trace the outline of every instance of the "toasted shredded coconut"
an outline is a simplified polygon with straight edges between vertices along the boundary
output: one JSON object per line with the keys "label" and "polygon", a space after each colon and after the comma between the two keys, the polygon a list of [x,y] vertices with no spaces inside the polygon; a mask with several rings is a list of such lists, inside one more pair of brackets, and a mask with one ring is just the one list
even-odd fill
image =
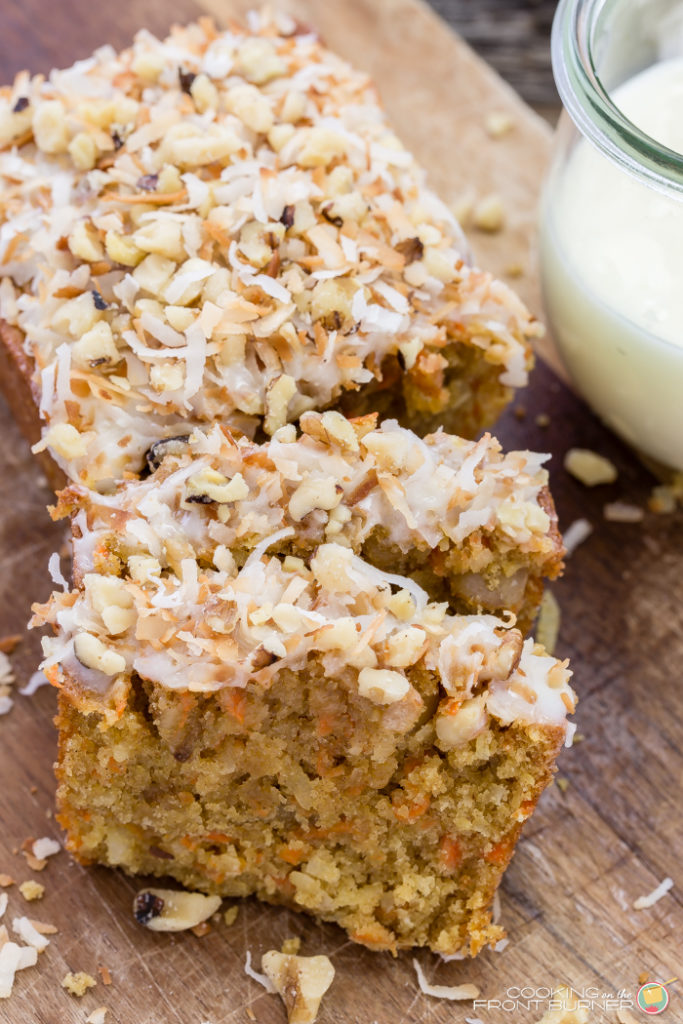
{"label": "toasted shredded coconut", "polygon": [[640,523],[644,518],[644,510],[640,507],[630,503],[622,501],[616,501],[616,502],[605,504],[603,511],[604,517],[607,521],[623,523]]}
{"label": "toasted shredded coconut", "polygon": [[12,927],[15,932],[26,944],[35,948],[38,952],[42,952],[49,945],[49,941],[44,935],[40,934],[27,917],[24,916],[12,919]]}
{"label": "toasted shredded coconut", "polygon": [[258,972],[251,966],[251,951],[247,950],[244,968],[245,973],[253,980],[263,987],[268,993],[275,993],[276,989],[274,985],[266,975]]}
{"label": "toasted shredded coconut", "polygon": [[650,908],[660,900],[673,888],[674,884],[673,880],[668,876],[650,893],[646,896],[637,898],[632,905],[635,910],[640,910]]}
{"label": "toasted shredded coconut", "polygon": [[417,975],[418,982],[420,990],[426,995],[436,998],[454,1001],[473,1000],[478,998],[480,990],[474,984],[465,984],[457,986],[433,985],[427,982],[422,968],[418,960],[414,958],[412,962]]}
{"label": "toasted shredded coconut", "polygon": [[563,535],[563,540],[567,559],[571,556],[579,546],[590,536],[593,531],[593,526],[586,518],[580,518],[571,523]]}
{"label": "toasted shredded coconut", "polygon": [[37,690],[44,686],[49,685],[49,681],[42,671],[36,671],[31,676],[27,684],[23,688],[18,691],[21,696],[33,696]]}
{"label": "toasted shredded coconut", "polygon": [[[387,386],[383,366],[402,357],[412,386],[445,406],[449,389],[439,386],[447,361],[441,354],[450,343],[481,351],[504,385],[524,386],[537,325],[507,286],[470,266],[466,242],[453,215],[427,188],[424,174],[390,129],[369,79],[324,48],[313,33],[292,34],[285,21],[263,16],[244,33],[235,26],[217,34],[206,21],[179,29],[163,42],[141,31],[130,49],[117,53],[107,46],[67,70],[20,81],[26,109],[14,111],[11,89],[0,103],[0,262],[2,269],[0,316],[24,333],[26,351],[36,362],[35,378],[45,430],[42,442],[72,479],[104,486],[128,469],[138,472],[150,443],[219,417],[250,433],[262,422],[269,431],[372,381]],[[268,407],[273,387],[284,375],[295,387],[274,411]],[[480,226],[492,229],[500,218],[499,201],[489,200],[479,212]],[[179,71],[201,84],[183,92]]]}

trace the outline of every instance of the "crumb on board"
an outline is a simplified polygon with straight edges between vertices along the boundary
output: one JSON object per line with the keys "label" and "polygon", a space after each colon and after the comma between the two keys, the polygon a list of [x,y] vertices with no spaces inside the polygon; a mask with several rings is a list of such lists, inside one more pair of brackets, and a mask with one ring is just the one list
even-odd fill
{"label": "crumb on board", "polygon": [[19,891],[26,901],[33,901],[41,899],[44,895],[45,891],[45,886],[33,880],[27,880],[19,885]]}
{"label": "crumb on board", "polygon": [[561,622],[561,610],[558,602],[551,590],[545,590],[542,597],[536,625],[535,634],[536,641],[543,646],[549,655],[553,654],[557,643]]}
{"label": "crumb on board", "polygon": [[0,639],[0,652],[8,655],[12,654],[22,639],[22,634],[11,634]]}
{"label": "crumb on board", "polygon": [[43,935],[58,934],[58,928],[54,925],[34,919],[28,918],[29,922],[38,934]]}
{"label": "crumb on board", "polygon": [[476,229],[489,233],[498,233],[505,225],[505,208],[502,198],[496,193],[491,193],[478,201],[472,211],[472,224]]}
{"label": "crumb on board", "polygon": [[580,545],[590,536],[593,531],[593,527],[589,520],[582,517],[572,522],[563,535],[563,541],[565,549],[565,557],[570,557]]}
{"label": "crumb on board", "polygon": [[86,972],[68,972],[62,980],[61,984],[64,989],[72,995],[80,998],[91,988],[97,984],[95,979]]}
{"label": "crumb on board", "polygon": [[590,449],[578,448],[568,448],[564,458],[564,466],[565,470],[586,486],[591,487],[615,482],[618,476],[618,469],[611,460]]}
{"label": "crumb on board", "polygon": [[271,950],[262,955],[262,968],[284,1002],[289,1024],[313,1024],[316,1019],[321,1001],[332,983],[335,973],[334,967],[327,956],[300,957]]}
{"label": "crumb on board", "polygon": [[239,906],[236,904],[226,910],[223,915],[224,923],[228,926],[232,926],[235,922],[237,918],[239,911]]}
{"label": "crumb on board", "polygon": [[565,777],[557,777],[555,781],[558,788],[564,795],[568,789],[570,784],[569,780]]}
{"label": "crumb on board", "polygon": [[660,515],[667,515],[675,512],[678,504],[676,493],[672,487],[668,485],[662,484],[654,487],[647,502],[649,510],[654,513]]}
{"label": "crumb on board", "polygon": [[190,930],[195,936],[199,938],[203,937],[212,931],[211,924],[207,921],[203,921],[196,925],[191,928]]}
{"label": "crumb on board", "polygon": [[86,1019],[85,1024],[104,1024],[106,1016],[108,1012],[108,1008],[104,1006],[101,1006],[92,1011],[92,1012]]}
{"label": "crumb on board", "polygon": [[471,1000],[477,999],[480,993],[478,988],[472,984],[464,984],[456,986],[437,985],[433,985],[428,982],[425,976],[422,968],[418,960],[414,958],[413,965],[416,972],[419,987],[421,992],[426,995],[436,998],[454,1001]]}
{"label": "crumb on board", "polygon": [[524,421],[527,415],[527,408],[523,405],[516,405],[514,408],[514,414],[515,418],[519,421]]}
{"label": "crumb on board", "polygon": [[526,272],[526,269],[523,263],[516,261],[508,264],[504,267],[503,272],[506,277],[516,279],[524,276]]}
{"label": "crumb on board", "polygon": [[15,884],[15,880],[11,875],[4,873],[0,873],[0,888],[6,888],[11,886]]}
{"label": "crumb on board", "polygon": [[101,976],[102,982],[106,987],[112,984],[112,977],[109,968],[101,964],[98,968],[98,972]]}
{"label": "crumb on board", "polygon": [[536,1024],[591,1024],[587,1009],[579,1005],[578,998],[572,990],[565,986],[559,986],[554,990],[549,1009]]}
{"label": "crumb on board", "polygon": [[667,894],[673,888],[674,883],[672,878],[667,877],[651,892],[645,896],[640,897],[635,900],[633,904],[633,909],[638,910],[648,909],[653,906]]}
{"label": "crumb on board", "polygon": [[649,981],[649,973],[646,971],[641,971],[638,976],[638,982],[641,986],[645,984]]}
{"label": "crumb on board", "polygon": [[641,522],[644,518],[644,510],[640,507],[634,504],[623,501],[617,501],[605,504],[603,510],[603,514],[606,521],[629,524],[635,524]]}
{"label": "crumb on board", "polygon": [[474,206],[476,201],[476,195],[472,189],[468,189],[455,199],[451,206],[451,211],[462,228],[466,228],[469,224]]}
{"label": "crumb on board", "polygon": [[509,133],[515,127],[515,120],[509,113],[504,111],[495,110],[490,112],[485,116],[484,126],[487,133],[492,139],[500,139]]}
{"label": "crumb on board", "polygon": [[281,952],[286,955],[294,955],[298,954],[301,946],[301,939],[298,937],[289,937],[283,941],[281,948]]}
{"label": "crumb on board", "polygon": [[542,428],[546,428],[550,425],[551,419],[547,413],[541,412],[535,418],[535,422],[538,427]]}

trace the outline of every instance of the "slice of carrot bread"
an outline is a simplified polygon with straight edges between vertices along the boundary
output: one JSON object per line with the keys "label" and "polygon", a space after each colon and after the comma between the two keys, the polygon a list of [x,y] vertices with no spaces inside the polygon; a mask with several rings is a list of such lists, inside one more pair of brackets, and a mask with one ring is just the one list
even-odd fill
{"label": "slice of carrot bread", "polygon": [[[216,431],[194,443],[192,459],[185,451],[162,462],[151,489],[145,481],[132,482],[110,497],[70,491],[76,567],[75,585],[36,609],[35,624],[51,623],[57,636],[44,640],[47,676],[60,688],[59,814],[71,849],[81,860],[120,866],[130,872],[172,876],[188,887],[229,895],[255,894],[338,922],[357,941],[381,950],[422,944],[442,953],[475,952],[503,934],[491,920],[491,901],[523,824],[552,776],[556,755],[572,728],[565,721],[575,704],[567,669],[500,617],[450,615],[413,580],[372,566],[349,547],[361,534],[344,523],[333,539],[311,537],[297,546],[285,516],[270,535],[252,519],[258,499],[266,519],[282,505],[268,493],[280,485],[269,461],[340,458],[309,438],[262,448],[226,440],[246,472],[217,480]],[[252,492],[252,504],[193,501],[209,494],[205,487],[237,488]],[[236,539],[241,515],[249,522],[248,541]],[[375,433],[379,439],[392,435],[391,426]],[[251,490],[259,473],[263,490]]]}
{"label": "slice of carrot bread", "polygon": [[[469,437],[495,420],[516,387],[525,385],[537,325],[510,288],[470,265],[466,241],[451,213],[425,185],[424,174],[387,125],[372,83],[287,19],[256,18],[248,31],[217,32],[208,20],[174,31],[163,43],[142,31],[130,49],[118,54],[108,47],[50,77],[21,75],[0,93],[0,318],[18,376],[29,373],[45,446],[69,478],[102,489],[128,471],[140,472],[145,451],[157,438],[187,432],[193,425],[222,420],[252,436],[258,428],[269,434],[307,410],[341,405],[356,416],[371,411],[394,416],[422,433],[441,425]],[[17,382],[4,372],[2,382],[14,395]],[[17,355],[12,328],[24,341]]]}
{"label": "slice of carrot bread", "polygon": [[487,435],[475,443],[439,432],[422,439],[390,420],[377,427],[375,415],[349,421],[336,411],[303,414],[300,437],[290,423],[261,446],[222,427],[156,443],[147,454],[153,473],[147,480],[121,485],[113,495],[102,496],[75,486],[62,492],[57,515],[75,512],[74,571],[77,579],[117,560],[123,565],[150,530],[164,541],[151,548],[162,569],[179,570],[184,556],[210,564],[216,544],[230,551],[239,568],[256,545],[277,532],[270,551],[309,558],[319,544],[333,540],[348,547],[381,570],[408,575],[427,591],[431,600],[446,601],[453,612],[512,612],[523,632],[528,631],[536,613],[545,577],[555,578],[561,569],[563,549],[542,456],[527,451],[502,454],[498,442]]}

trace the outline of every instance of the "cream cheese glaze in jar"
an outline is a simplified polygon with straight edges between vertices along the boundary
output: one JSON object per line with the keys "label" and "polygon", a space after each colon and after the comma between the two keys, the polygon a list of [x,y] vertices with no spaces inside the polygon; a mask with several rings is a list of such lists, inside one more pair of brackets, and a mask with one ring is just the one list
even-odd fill
{"label": "cream cheese glaze in jar", "polygon": [[561,0],[553,28],[553,70],[565,108],[558,128],[554,158],[542,201],[540,254],[543,291],[548,321],[563,360],[577,389],[606,423],[641,453],[667,467],[683,470],[683,72],[683,1],[665,0]]}

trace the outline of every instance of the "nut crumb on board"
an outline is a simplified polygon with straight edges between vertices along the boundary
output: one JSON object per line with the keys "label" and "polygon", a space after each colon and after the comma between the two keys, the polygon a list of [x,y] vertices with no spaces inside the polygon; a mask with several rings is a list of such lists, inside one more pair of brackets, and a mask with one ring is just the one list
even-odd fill
{"label": "nut crumb on board", "polygon": [[101,964],[98,968],[98,972],[102,979],[102,983],[106,986],[112,985],[112,977],[109,968]]}
{"label": "nut crumb on board", "polygon": [[508,134],[515,127],[515,120],[510,114],[504,111],[491,111],[486,115],[484,123],[485,129],[488,135],[492,138],[497,140]]}
{"label": "nut crumb on board", "polygon": [[289,1024],[312,1024],[316,1019],[322,998],[334,980],[335,970],[329,958],[323,955],[308,957],[301,957],[270,950],[262,956],[262,969],[281,997],[285,1005]]}
{"label": "nut crumb on board", "polygon": [[422,968],[418,960],[414,958],[413,965],[416,972],[419,987],[421,992],[434,998],[444,999],[453,1001],[472,1000],[477,999],[480,993],[478,988],[472,984],[464,984],[457,986],[433,985],[428,982],[425,976]]}
{"label": "nut crumb on board", "polygon": [[505,225],[505,208],[502,198],[496,193],[491,193],[481,199],[476,203],[472,212],[472,224],[476,229],[489,233],[498,233]]}
{"label": "nut crumb on board", "polygon": [[15,884],[15,880],[11,875],[4,873],[0,873],[0,888],[4,888],[9,887]]}
{"label": "nut crumb on board", "polygon": [[85,972],[68,972],[62,980],[61,984],[64,989],[72,995],[79,998],[83,996],[87,990],[93,987],[97,984],[95,979],[90,975]]}
{"label": "nut crumb on board", "polygon": [[33,901],[41,899],[45,892],[45,886],[33,880],[27,880],[19,885],[19,891],[26,901]]}
{"label": "nut crumb on board", "polygon": [[22,634],[11,634],[0,639],[0,653],[3,653],[7,655],[14,653],[13,652],[20,642],[22,638]]}
{"label": "nut crumb on board", "polygon": [[565,453],[564,464],[565,470],[586,486],[590,487],[612,483],[618,478],[618,470],[612,461],[596,452],[589,449],[579,448],[571,448]]}
{"label": "nut crumb on board", "polygon": [[620,501],[605,504],[603,510],[603,514],[606,521],[630,524],[640,523],[644,518],[644,510],[640,507],[628,502]]}
{"label": "nut crumb on board", "polygon": [[648,909],[653,906],[663,898],[673,887],[674,883],[672,878],[667,877],[651,892],[645,896],[637,898],[633,903],[633,909],[638,910]]}
{"label": "nut crumb on board", "polygon": [[301,945],[301,939],[298,937],[290,937],[283,941],[281,949],[282,954],[289,955],[296,955],[299,953]]}
{"label": "nut crumb on board", "polygon": [[568,789],[570,785],[569,780],[565,777],[556,777],[555,781],[558,789],[564,794]]}
{"label": "nut crumb on board", "polygon": [[85,1024],[104,1024],[106,1016],[108,1012],[108,1008],[104,1006],[101,1006],[92,1011],[92,1012],[86,1019]]}
{"label": "nut crumb on board", "polygon": [[578,998],[572,990],[565,986],[559,986],[553,993],[550,1007],[536,1024],[591,1024],[587,1009],[579,1005]]}
{"label": "nut crumb on board", "polygon": [[223,919],[226,926],[232,926],[235,922],[237,918],[239,911],[239,905],[234,905],[226,910],[223,915]]}

